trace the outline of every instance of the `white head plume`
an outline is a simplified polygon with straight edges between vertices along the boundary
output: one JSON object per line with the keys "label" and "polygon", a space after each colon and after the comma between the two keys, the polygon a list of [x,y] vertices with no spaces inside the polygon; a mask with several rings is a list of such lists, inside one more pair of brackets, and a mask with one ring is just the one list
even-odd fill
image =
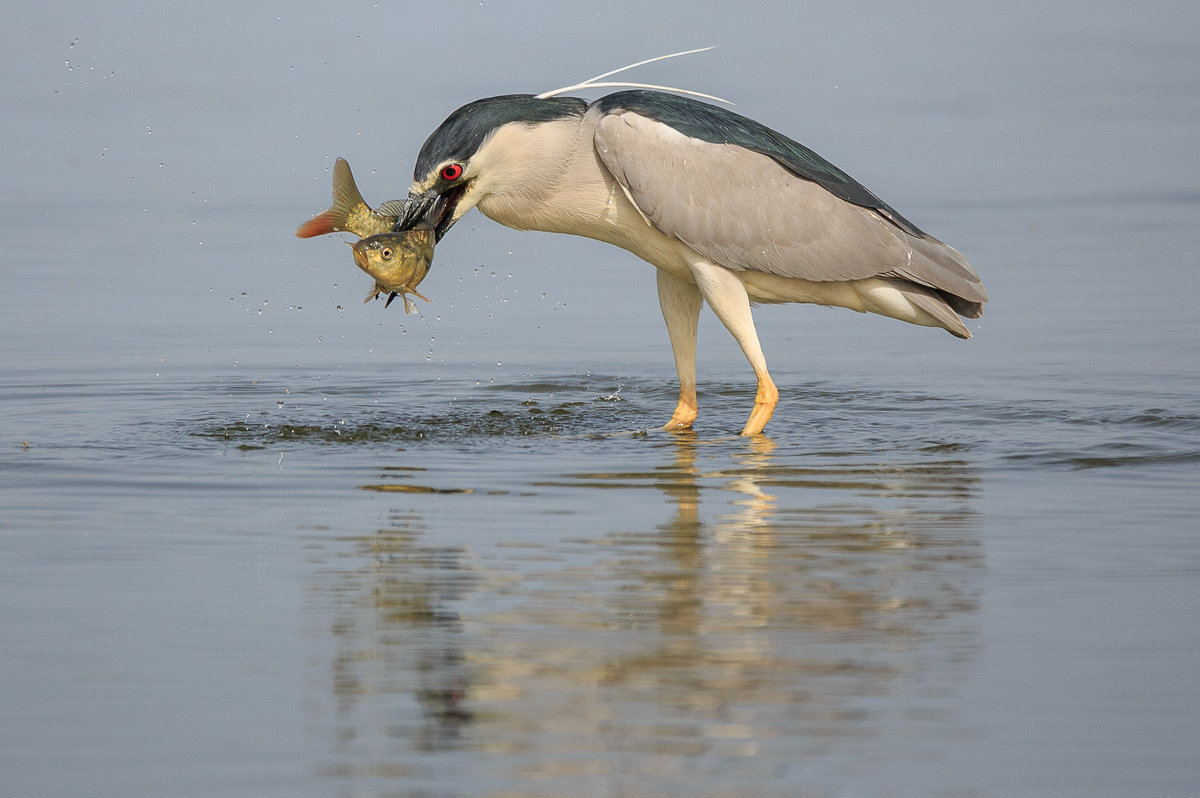
{"label": "white head plume", "polygon": [[606,88],[619,87],[652,89],[688,95],[733,105],[730,101],[711,95],[686,89],[650,84],[626,82],[599,82],[604,78],[641,66],[663,60],[707,51],[715,48],[710,46],[659,56],[641,61],[597,75],[582,82],[536,95],[536,99],[545,99],[568,92],[596,88]]}

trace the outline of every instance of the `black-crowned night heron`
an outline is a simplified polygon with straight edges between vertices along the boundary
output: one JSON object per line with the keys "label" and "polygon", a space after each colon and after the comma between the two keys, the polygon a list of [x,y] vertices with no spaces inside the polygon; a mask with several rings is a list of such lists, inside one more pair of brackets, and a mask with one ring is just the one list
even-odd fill
{"label": "black-crowned night heron", "polygon": [[590,103],[574,97],[509,95],[476,100],[456,110],[429,136],[418,156],[408,204],[395,228],[405,231],[420,223],[433,224],[438,240],[472,207],[509,228],[575,234],[614,244],[657,266],[658,297],[672,346],[679,383],[679,402],[665,428],[690,428],[697,414],[695,365],[697,321],[703,299],[736,340],[757,375],[756,404],[741,434],[760,434],[779,400],[751,316],[751,303],[801,302],[843,307],[943,329],[963,339],[971,336],[959,317],[979,318],[987,295],[976,272],[957,251],[925,233],[844,172],[797,142],[731,111],[687,97],[655,91],[637,90],[617,92]]}

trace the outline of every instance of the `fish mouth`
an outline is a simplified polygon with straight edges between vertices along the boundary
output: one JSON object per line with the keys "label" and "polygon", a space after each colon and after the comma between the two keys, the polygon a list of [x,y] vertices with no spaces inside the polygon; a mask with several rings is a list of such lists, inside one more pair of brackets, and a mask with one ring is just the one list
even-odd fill
{"label": "fish mouth", "polygon": [[455,213],[457,206],[470,186],[468,182],[439,194],[431,191],[420,194],[410,194],[403,214],[393,228],[395,232],[403,232],[420,226],[431,227],[435,233],[435,243],[441,239],[457,220]]}

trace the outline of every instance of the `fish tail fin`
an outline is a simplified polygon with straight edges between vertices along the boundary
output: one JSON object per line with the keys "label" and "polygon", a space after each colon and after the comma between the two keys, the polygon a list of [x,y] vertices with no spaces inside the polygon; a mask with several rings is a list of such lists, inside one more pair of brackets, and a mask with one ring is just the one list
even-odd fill
{"label": "fish tail fin", "polygon": [[344,230],[353,209],[365,203],[356,185],[348,163],[344,158],[338,158],[335,163],[333,174],[333,203],[329,209],[302,224],[295,232],[296,237],[308,238]]}
{"label": "fish tail fin", "polygon": [[302,238],[310,238],[338,231],[338,214],[333,210],[327,210],[302,224],[295,232],[296,236]]}

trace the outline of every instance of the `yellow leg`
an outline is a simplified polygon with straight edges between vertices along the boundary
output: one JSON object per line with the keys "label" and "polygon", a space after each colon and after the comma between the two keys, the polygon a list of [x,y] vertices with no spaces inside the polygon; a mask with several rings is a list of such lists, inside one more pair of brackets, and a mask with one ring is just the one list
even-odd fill
{"label": "yellow leg", "polygon": [[698,413],[698,406],[695,385],[681,384],[679,400],[671,418],[662,429],[667,430],[675,430],[690,429]]}
{"label": "yellow leg", "polygon": [[764,368],[763,370],[756,371],[758,382],[754,408],[741,434],[743,436],[755,436],[761,434],[765,426],[771,418],[778,400],[778,390],[767,372]]}
{"label": "yellow leg", "polygon": [[696,285],[659,269],[657,277],[658,293],[660,304],[671,342],[680,387],[678,403],[670,420],[662,429],[690,429],[698,413],[695,365],[697,325],[702,300],[700,292]]}
{"label": "yellow leg", "polygon": [[778,390],[768,374],[767,366],[754,325],[749,298],[744,285],[734,273],[707,260],[697,259],[689,264],[703,298],[735,339],[755,372],[758,383],[754,408],[741,434],[745,436],[759,435],[771,417],[778,400]]}

